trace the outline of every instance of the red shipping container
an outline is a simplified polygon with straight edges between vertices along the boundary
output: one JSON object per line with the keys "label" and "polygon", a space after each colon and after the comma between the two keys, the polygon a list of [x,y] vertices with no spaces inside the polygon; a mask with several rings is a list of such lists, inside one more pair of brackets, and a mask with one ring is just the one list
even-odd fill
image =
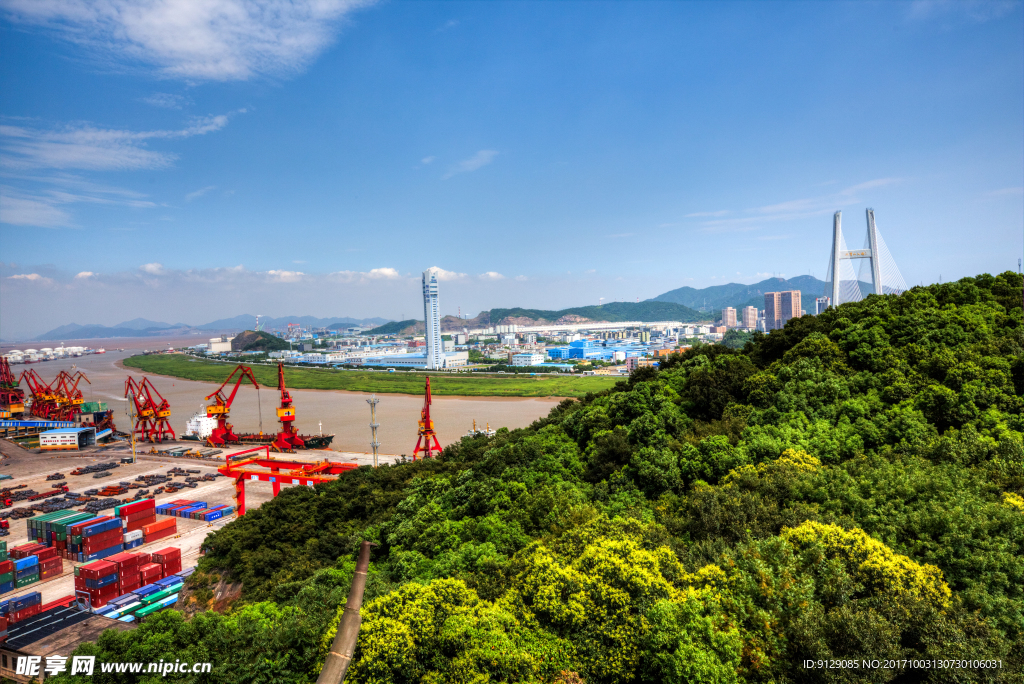
{"label": "red shipping container", "polygon": [[81,577],[89,579],[98,579],[117,572],[117,568],[116,564],[108,562],[104,560],[98,560],[83,566],[77,567],[75,573],[77,577]]}
{"label": "red shipping container", "polygon": [[123,574],[119,574],[119,581],[125,583],[132,583],[141,581],[141,573],[137,572],[132,572]]}
{"label": "red shipping container", "polygon": [[45,547],[37,552],[36,554],[39,561],[41,563],[46,560],[54,558],[58,556],[58,549],[51,547]]}
{"label": "red shipping container", "polygon": [[141,581],[130,584],[119,584],[119,589],[120,595],[124,595],[139,589],[142,585]]}
{"label": "red shipping container", "polygon": [[155,519],[156,516],[155,509],[151,508],[150,509],[142,510],[135,512],[123,517],[123,519],[129,523],[149,518]]}
{"label": "red shipping container", "polygon": [[0,574],[5,574],[14,571],[14,564],[12,560],[8,560],[0,562]]}
{"label": "red shipping container", "polygon": [[81,535],[84,528],[104,521],[113,519],[112,516],[101,516],[96,518],[78,523],[67,528],[67,535],[74,536]]}
{"label": "red shipping container", "polygon": [[147,563],[147,564],[140,566],[140,573],[145,577],[160,573],[162,569],[161,565],[157,563]]}
{"label": "red shipping container", "polygon": [[97,589],[87,589],[85,590],[91,598],[99,598],[108,600],[119,595],[119,590],[118,583],[114,582],[107,586]]}
{"label": "red shipping container", "polygon": [[121,570],[130,570],[138,566],[140,558],[138,554],[126,552],[122,552],[108,557],[105,559],[106,561],[116,563]]}
{"label": "red shipping container", "polygon": [[172,517],[148,525],[143,528],[144,535],[147,537],[151,534],[160,532],[169,529],[173,531],[176,530],[176,519]]}
{"label": "red shipping container", "polygon": [[144,565],[152,563],[151,553],[148,553],[141,552],[137,554],[139,557],[139,562],[140,568]]}
{"label": "red shipping container", "polygon": [[66,606],[75,601],[75,595],[69,595],[41,606],[41,612],[45,612],[53,608]]}
{"label": "red shipping container", "polygon": [[46,547],[40,544],[34,542],[13,547],[9,551],[9,557],[13,559],[21,559],[35,554],[38,550]]}
{"label": "red shipping container", "polygon": [[149,543],[173,536],[177,531],[169,528],[161,531],[144,535],[144,543]]}
{"label": "red shipping container", "polygon": [[154,562],[164,563],[167,559],[180,559],[181,555],[181,550],[176,547],[168,547],[156,551],[152,554]]}
{"label": "red shipping container", "polygon": [[74,588],[77,590],[81,590],[83,591],[88,589],[86,582],[86,578],[82,577],[74,577]]}
{"label": "red shipping container", "polygon": [[164,577],[180,572],[182,568],[181,562],[179,558],[178,560],[173,561],[162,565],[163,574],[161,575]]}
{"label": "red shipping container", "polygon": [[94,609],[103,607],[109,602],[109,598],[102,598],[104,599],[94,598],[90,597],[89,601],[89,605]]}
{"label": "red shipping container", "polygon": [[43,569],[41,567],[40,574],[40,580],[43,580],[62,575],[63,570],[62,566],[57,568]]}
{"label": "red shipping container", "polygon": [[63,570],[63,559],[58,557],[56,558],[52,558],[40,564],[42,570],[47,570],[57,568]]}
{"label": "red shipping container", "polygon": [[154,523],[155,521],[155,517],[149,517],[133,522],[128,523],[126,530],[128,532],[139,530],[144,530],[145,527]]}

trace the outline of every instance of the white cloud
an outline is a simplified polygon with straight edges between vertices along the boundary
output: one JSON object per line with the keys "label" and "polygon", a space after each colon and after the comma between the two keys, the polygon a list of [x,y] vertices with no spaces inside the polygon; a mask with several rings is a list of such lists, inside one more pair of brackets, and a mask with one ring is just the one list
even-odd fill
{"label": "white cloud", "polygon": [[443,176],[443,179],[448,179],[454,176],[462,173],[473,172],[491,163],[498,154],[496,150],[480,150],[474,156],[460,162]]}
{"label": "white cloud", "polygon": [[181,95],[164,93],[155,93],[142,99],[142,102],[160,108],[181,110],[184,106],[192,104],[190,99]]}
{"label": "white cloud", "polygon": [[907,16],[912,21],[923,21],[952,17],[957,18],[962,17],[972,22],[982,23],[999,18],[1012,11],[1019,3],[1008,0],[916,0],[909,5]]}
{"label": "white cloud", "polygon": [[111,56],[116,61],[153,66],[163,77],[189,80],[245,80],[257,75],[293,73],[304,67],[332,42],[342,19],[354,9],[371,3],[364,0],[0,0],[0,5],[11,20],[44,27],[66,40],[88,47],[98,54]]}
{"label": "white cloud", "polygon": [[529,279],[525,276],[523,275],[519,275],[514,278],[514,280],[522,282],[527,280]]}
{"label": "white cloud", "polygon": [[482,280],[489,280],[493,281],[502,280],[506,277],[497,272],[490,271],[480,274],[479,277]]}
{"label": "white cloud", "polygon": [[17,280],[36,281],[45,281],[50,280],[36,273],[32,273],[28,274],[17,274],[9,276],[9,279]]}
{"label": "white cloud", "polygon": [[364,282],[374,280],[395,280],[403,278],[399,271],[390,267],[373,268],[372,270],[365,272],[347,270],[332,273],[328,276],[335,280],[347,283],[358,282]]}
{"label": "white cloud", "polygon": [[[718,217],[723,216],[728,214],[730,212],[727,210],[722,210],[718,211],[696,212],[684,215],[686,218],[707,217]],[[662,224],[665,225],[672,225],[670,224]]]}
{"label": "white cloud", "polygon": [[985,196],[992,197],[1019,196],[1024,195],[1024,187],[1007,187],[1009,188],[1004,188],[987,192]]}
{"label": "white cloud", "polygon": [[161,275],[167,272],[160,263],[154,262],[155,263],[150,263],[140,266],[140,270],[147,274],[154,275]]}
{"label": "white cloud", "polygon": [[436,160],[436,156],[428,156],[421,159],[421,164],[424,165],[428,165],[432,163],[432,162]]}
{"label": "white cloud", "polygon": [[[780,221],[788,221],[830,214],[836,210],[860,202],[863,191],[886,187],[900,183],[904,179],[888,177],[871,180],[853,185],[831,194],[791,200],[769,205],[743,210],[742,215],[734,218],[720,218],[704,221],[699,224],[707,232],[742,232],[758,230],[765,224]],[[706,212],[709,216],[714,212]]]}
{"label": "white cloud", "polygon": [[146,141],[153,139],[179,139],[202,135],[222,129],[229,122],[228,114],[193,119],[189,125],[179,130],[134,131],[97,128],[88,124],[65,127],[61,129],[47,130],[0,124],[0,145],[6,157],[5,164],[10,168],[46,168],[100,170],[132,170],[161,168],[169,165],[178,157],[171,153],[154,151],[145,148]]}
{"label": "white cloud", "polygon": [[296,282],[302,279],[305,274],[303,272],[282,270],[269,270],[265,273],[270,276],[272,280],[279,282]]}
{"label": "white cloud", "polygon": [[451,281],[465,278],[467,274],[449,271],[435,266],[428,269],[435,272],[439,281]]}
{"label": "white cloud", "polygon": [[211,185],[197,190],[187,194],[185,197],[186,201],[191,201],[200,197],[204,195],[217,188],[217,186]]}
{"label": "white cloud", "polygon": [[83,271],[78,273],[75,277],[76,279],[80,279],[89,278],[97,275],[93,272],[87,271]]}
{"label": "white cloud", "polygon": [[48,228],[65,227],[73,225],[70,214],[42,198],[34,197],[15,196],[3,192],[0,196],[0,223]]}

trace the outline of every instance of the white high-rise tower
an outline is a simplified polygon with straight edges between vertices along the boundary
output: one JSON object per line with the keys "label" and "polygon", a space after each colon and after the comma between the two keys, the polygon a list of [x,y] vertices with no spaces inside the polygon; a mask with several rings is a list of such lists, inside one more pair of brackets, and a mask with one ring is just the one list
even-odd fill
{"label": "white high-rise tower", "polygon": [[444,367],[444,358],[441,336],[440,314],[438,292],[438,283],[436,269],[430,268],[423,272],[423,286],[426,351],[426,369],[440,369]]}

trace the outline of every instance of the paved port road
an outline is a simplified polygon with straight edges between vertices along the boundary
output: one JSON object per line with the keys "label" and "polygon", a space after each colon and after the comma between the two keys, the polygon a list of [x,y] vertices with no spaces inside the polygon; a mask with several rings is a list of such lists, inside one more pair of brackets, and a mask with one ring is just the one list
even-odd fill
{"label": "paved port road", "polygon": [[[125,451],[116,451],[70,456],[66,452],[62,454],[45,453],[35,454],[0,439],[0,452],[4,456],[0,472],[14,476],[12,480],[4,480],[0,486],[24,485],[39,492],[49,489],[54,482],[45,480],[46,476],[55,472],[62,472],[71,491],[78,492],[122,481],[133,481],[138,475],[162,473],[175,466],[185,469],[199,469],[204,473],[215,473],[218,464],[164,456],[140,455],[136,464],[123,464],[113,470],[109,477],[94,479],[92,475],[70,476],[69,472],[77,467],[101,462],[118,461]],[[203,541],[207,534],[220,528],[235,517],[231,516],[209,523],[181,518],[177,519],[178,534],[132,550],[148,552],[171,546],[182,549],[183,568],[195,565]],[[195,489],[185,488],[173,494],[161,494],[156,497],[157,505],[176,499],[205,500],[212,505],[224,504],[233,505],[234,487],[228,478],[221,477],[211,482],[202,482]],[[40,590],[44,603],[74,594],[73,567],[83,564],[64,560],[64,574],[57,578],[32,585],[3,595],[5,599]],[[272,484],[249,481],[246,485],[246,509],[254,509],[272,497]],[[10,547],[28,542],[26,519],[11,520],[10,536],[4,538]],[[326,452],[305,452],[297,455],[300,460],[320,460]],[[27,502],[15,502],[11,509],[27,506]],[[332,461],[342,455],[331,453]],[[111,509],[100,514],[113,514]],[[184,478],[179,477],[174,480],[183,482]]]}
{"label": "paved port road", "polygon": [[[433,401],[432,416],[441,444],[446,445],[461,438],[476,421],[479,428],[520,428],[547,414],[560,400],[555,398],[489,397],[435,397]],[[321,390],[291,390],[297,413],[296,427],[301,434],[317,434],[319,430],[336,435],[331,448],[338,451],[362,453],[370,449],[370,415],[365,393]],[[17,376],[31,367],[49,383],[60,370],[71,370],[73,365],[85,373],[92,384],[80,383],[86,401],[102,401],[115,411],[115,422],[120,429],[127,429],[128,420],[125,414],[124,385],[129,373],[140,379],[141,373],[117,366],[119,361],[146,348],[153,350],[167,347],[158,340],[91,340],[87,346],[126,347],[131,344],[136,346],[124,352],[111,351],[107,353],[12,367]],[[379,394],[380,402],[377,409],[378,434],[382,453],[411,455],[417,439],[417,426],[423,402],[422,396]],[[256,432],[260,429],[260,413],[264,432],[277,432],[276,410],[278,403],[276,388],[262,388],[258,394],[247,382],[240,388],[231,411],[231,422],[237,431]],[[216,390],[216,384],[152,376],[156,389],[171,403],[171,425],[179,436],[184,433],[185,423],[199,409],[204,397]],[[56,346],[52,343],[34,342],[31,347]],[[225,363],[224,374],[225,379],[234,366]],[[186,344],[195,344],[198,340],[192,338]]]}

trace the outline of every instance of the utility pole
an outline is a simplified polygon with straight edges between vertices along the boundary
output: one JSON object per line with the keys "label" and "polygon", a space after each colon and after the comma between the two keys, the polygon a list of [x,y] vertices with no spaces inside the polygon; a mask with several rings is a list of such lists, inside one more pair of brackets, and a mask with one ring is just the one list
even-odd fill
{"label": "utility pole", "polygon": [[373,464],[374,468],[378,468],[378,451],[380,443],[377,437],[377,429],[380,427],[376,420],[376,406],[380,400],[373,393],[370,399],[366,400],[371,408],[371,421],[370,425],[372,438],[371,445],[373,452]]}
{"label": "utility pole", "polygon": [[128,412],[131,424],[131,436],[132,464],[136,463],[136,429],[135,422],[137,415],[135,409],[135,399],[133,391],[129,391],[128,400]]}

